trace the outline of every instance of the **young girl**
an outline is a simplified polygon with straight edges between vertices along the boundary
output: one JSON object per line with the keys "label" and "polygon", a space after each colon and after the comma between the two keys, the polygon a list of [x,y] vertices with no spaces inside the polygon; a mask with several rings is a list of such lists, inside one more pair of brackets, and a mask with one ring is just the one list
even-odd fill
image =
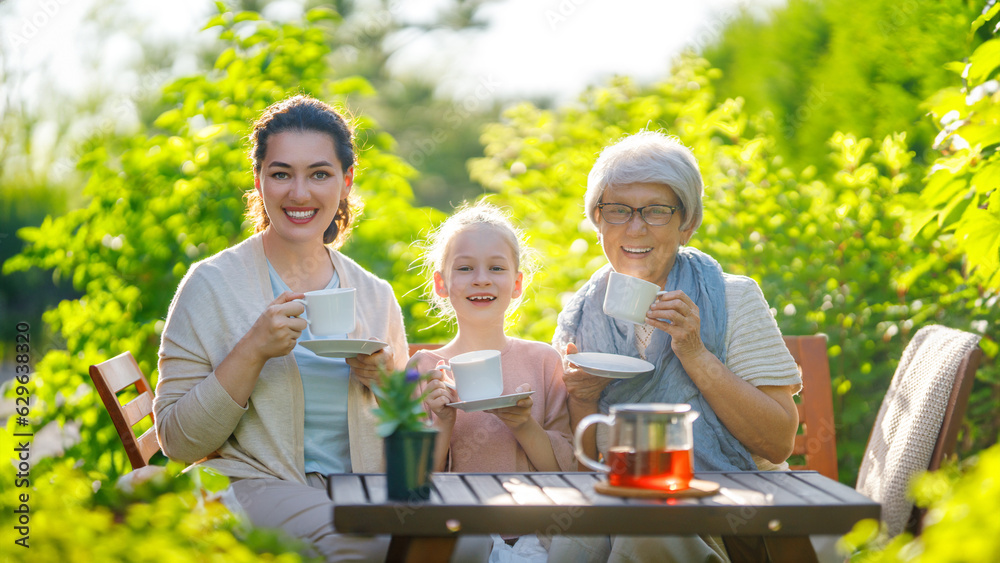
{"label": "young girl", "polygon": [[503,395],[532,391],[533,395],[522,399],[514,406],[478,412],[465,412],[446,405],[460,400],[456,392],[445,385],[444,377],[439,371],[427,385],[428,393],[425,403],[439,432],[435,455],[436,471],[484,472],[566,471],[576,469],[559,353],[548,344],[507,337],[504,327],[508,312],[523,294],[524,282],[522,236],[497,207],[483,202],[461,208],[432,235],[424,261],[432,279],[431,300],[445,315],[457,318],[458,331],[454,339],[438,350],[417,352],[410,361],[422,373],[430,372],[456,355],[477,350],[500,350],[503,379]]}
{"label": "young girl", "polygon": [[[560,353],[547,344],[507,337],[504,327],[508,312],[515,310],[526,283],[523,236],[497,207],[482,202],[460,208],[431,236],[423,264],[430,278],[430,299],[443,315],[457,319],[458,331],[454,339],[438,350],[417,352],[409,361],[422,373],[432,372],[425,404],[439,433],[436,441],[435,470],[461,472],[514,472],[575,470],[575,463]],[[511,407],[469,413],[446,406],[460,399],[445,383],[443,373],[434,369],[460,354],[480,350],[500,350],[504,395],[534,391]],[[492,548],[491,562],[504,552],[506,561],[545,561],[548,554],[534,535],[517,538],[494,537],[481,539],[468,537],[455,548],[471,558]]]}

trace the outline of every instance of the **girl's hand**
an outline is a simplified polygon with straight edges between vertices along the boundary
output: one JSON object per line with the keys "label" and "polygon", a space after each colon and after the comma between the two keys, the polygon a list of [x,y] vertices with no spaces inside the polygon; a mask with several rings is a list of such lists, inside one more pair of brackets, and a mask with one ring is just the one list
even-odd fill
{"label": "girl's hand", "polygon": [[360,354],[353,358],[346,359],[346,363],[351,367],[351,373],[364,385],[370,389],[379,382],[382,373],[386,368],[387,365],[393,365],[393,351],[390,345],[371,354]]}
{"label": "girl's hand", "polygon": [[306,311],[303,304],[293,300],[305,298],[304,294],[289,292],[281,294],[267,306],[243,338],[251,351],[258,356],[262,363],[272,358],[284,356],[290,353],[307,325],[306,321],[298,317]]}
{"label": "girl's hand", "polygon": [[[519,400],[515,406],[496,409],[485,410],[484,412],[490,413],[498,417],[511,431],[516,431],[528,422],[532,420],[531,413],[531,409],[533,402],[530,396]],[[520,393],[527,392],[532,390],[529,384],[525,383],[519,386],[515,389],[515,393]]]}
{"label": "girl's hand", "polygon": [[671,335],[671,347],[673,351],[682,362],[687,358],[693,358],[706,351],[705,347],[700,335],[700,315],[699,308],[683,291],[675,290],[658,295],[647,313],[646,323]]}
{"label": "girl's hand", "polygon": [[439,427],[443,426],[449,428],[454,426],[457,413],[455,408],[446,405],[458,401],[456,392],[445,384],[444,370],[439,369],[446,362],[440,361],[437,368],[430,374],[428,382],[425,388],[426,394],[424,400],[425,409],[433,413],[435,418],[435,426]]}
{"label": "girl's hand", "polygon": [[[564,381],[570,400],[583,404],[596,404],[604,388],[614,380],[608,378],[591,375],[578,368],[567,360],[564,366]],[[566,355],[576,354],[578,350],[574,343],[568,343],[566,349]]]}

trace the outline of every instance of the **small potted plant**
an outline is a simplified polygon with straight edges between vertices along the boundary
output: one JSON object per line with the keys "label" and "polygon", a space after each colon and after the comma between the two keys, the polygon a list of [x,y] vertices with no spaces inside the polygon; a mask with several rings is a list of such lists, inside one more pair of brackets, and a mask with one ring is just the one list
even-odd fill
{"label": "small potted plant", "polygon": [[433,468],[433,458],[436,430],[429,427],[429,420],[422,404],[424,394],[418,393],[418,385],[423,378],[416,369],[384,373],[373,391],[378,401],[378,407],[373,411],[380,422],[375,432],[384,439],[388,499],[405,501],[426,500],[430,497],[430,475]]}

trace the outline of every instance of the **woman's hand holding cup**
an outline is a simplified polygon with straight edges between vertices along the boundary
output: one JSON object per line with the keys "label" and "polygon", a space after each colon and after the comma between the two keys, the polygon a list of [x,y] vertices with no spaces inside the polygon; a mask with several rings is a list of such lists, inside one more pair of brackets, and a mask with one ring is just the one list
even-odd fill
{"label": "woman's hand holding cup", "polygon": [[682,361],[689,358],[693,358],[707,351],[701,338],[700,323],[700,311],[697,305],[683,291],[675,290],[667,292],[660,292],[647,313],[646,324],[664,331],[671,335],[671,347],[673,351]]}
{"label": "woman's hand holding cup", "polygon": [[255,322],[244,338],[250,345],[249,349],[258,354],[262,362],[291,353],[300,335],[307,325],[305,320],[298,317],[304,312],[304,306],[295,299],[301,299],[304,295],[300,293],[284,292],[268,305]]}

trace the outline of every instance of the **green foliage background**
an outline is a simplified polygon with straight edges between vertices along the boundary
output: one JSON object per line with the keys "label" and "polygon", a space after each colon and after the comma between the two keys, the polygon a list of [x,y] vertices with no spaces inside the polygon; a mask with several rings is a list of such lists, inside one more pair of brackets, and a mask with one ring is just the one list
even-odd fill
{"label": "green foliage background", "polygon": [[[550,340],[562,302],[605,262],[581,209],[587,174],[602,147],[644,127],[677,135],[698,157],[706,185],[705,222],[691,243],[716,257],[728,272],[758,280],[784,334],[826,334],[829,338],[841,480],[853,484],[873,419],[909,336],[923,325],[937,323],[983,334],[984,364],[980,367],[959,449],[964,456],[994,444],[1000,431],[1000,370],[997,366],[1000,274],[1000,93],[996,86],[1000,39],[990,38],[998,17],[996,4],[968,30],[978,8],[969,2],[911,3],[794,0],[766,22],[738,18],[702,57],[691,53],[676,60],[667,79],[643,86],[624,77],[587,89],[575,102],[549,110],[526,102],[513,105],[481,131],[482,155],[469,161],[469,174],[495,202],[510,208],[543,258],[513,330],[522,337]],[[188,266],[248,236],[241,195],[252,186],[246,141],[250,123],[271,102],[301,91],[352,109],[378,94],[370,81],[333,64],[343,22],[337,13],[320,7],[295,24],[264,22],[256,12],[232,12],[220,4],[220,13],[205,26],[219,32],[220,49],[212,70],[172,82],[146,110],[157,116],[134,135],[97,135],[81,150],[77,170],[86,179],[85,204],[18,231],[26,250],[4,263],[4,273],[45,270],[83,297],[64,300],[43,317],[57,344],[33,367],[34,426],[80,422],[82,439],[61,458],[37,461],[32,471],[51,478],[35,492],[84,499],[86,484],[94,478],[108,483],[129,468],[116,434],[86,374],[88,366],[128,349],[155,383],[156,351],[168,304]],[[444,341],[450,330],[425,315],[415,242],[446,213],[416,204],[411,184],[418,179],[393,138],[368,113],[354,115],[361,149],[357,185],[367,208],[344,252],[394,285],[412,342]],[[102,498],[67,508],[94,514],[95,534],[133,516],[105,514],[115,501]],[[234,527],[175,520],[169,526],[232,543]],[[176,515],[189,506],[168,495],[196,493],[197,485],[159,495]],[[58,546],[77,542],[54,527],[42,527]],[[411,158],[422,139],[410,138],[407,153]],[[65,460],[79,460],[83,473],[69,469]],[[45,503],[41,515],[67,509]],[[929,501],[952,502],[944,496],[924,495]],[[868,49],[857,50],[858,37],[867,39]],[[12,440],[13,419],[3,435]]]}
{"label": "green foliage background", "polygon": [[982,8],[983,2],[964,0],[924,2],[917,0],[790,0],[786,5],[770,10],[765,19],[747,10],[728,24],[719,41],[705,49],[705,57],[724,73],[717,82],[721,96],[745,98],[750,112],[771,111],[778,127],[773,131],[779,151],[800,167],[812,164],[824,171],[834,171],[836,165],[828,157],[826,142],[837,131],[879,139],[896,132],[907,131],[910,147],[919,162],[926,164],[935,158],[930,148],[936,131],[920,104],[930,95],[953,82],[953,76],[943,65],[968,56],[965,40],[969,24]]}

